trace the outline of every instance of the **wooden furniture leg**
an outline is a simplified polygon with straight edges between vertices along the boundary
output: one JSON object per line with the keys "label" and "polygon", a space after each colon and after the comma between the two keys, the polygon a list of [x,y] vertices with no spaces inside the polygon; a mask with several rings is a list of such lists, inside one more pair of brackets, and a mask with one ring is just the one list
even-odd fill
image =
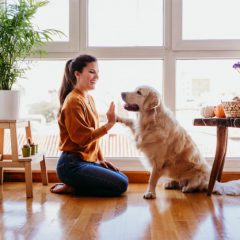
{"label": "wooden furniture leg", "polygon": [[25,128],[25,131],[27,139],[27,141],[29,137],[32,141],[31,127],[31,124],[29,120],[28,122],[28,124]]}
{"label": "wooden furniture leg", "polygon": [[31,162],[26,162],[25,165],[25,176],[26,188],[26,192],[27,198],[32,198],[33,196],[33,191],[32,176]]}
{"label": "wooden furniture leg", "polygon": [[45,155],[43,155],[43,160],[40,161],[41,174],[42,182],[43,185],[48,185],[48,177],[46,167]]}
{"label": "wooden furniture leg", "polygon": [[[27,198],[32,198],[33,196],[32,170],[31,166],[32,162],[40,162],[42,181],[43,185],[48,185],[48,178],[46,166],[45,156],[40,154],[34,156],[24,157],[17,151],[19,151],[17,135],[17,129],[21,127],[21,128],[25,127],[25,131],[27,139],[29,138],[32,140],[31,126],[30,121],[26,120],[18,120],[0,120],[0,184],[4,183],[3,182],[3,170],[6,166],[6,168],[24,168],[25,172],[26,194]],[[11,150],[11,154],[4,154],[4,130],[6,129],[10,131]]]}
{"label": "wooden furniture leg", "polygon": [[228,128],[226,128],[226,138],[225,145],[226,143],[224,155],[222,160],[221,167],[220,167],[217,179],[220,183],[221,181],[221,179],[224,166],[226,157],[227,150],[228,140]]}
{"label": "wooden furniture leg", "polygon": [[217,126],[217,140],[215,157],[212,168],[209,182],[207,194],[209,196],[211,196],[212,191],[214,187],[216,179],[219,177],[221,177],[221,173],[223,169],[225,160],[226,151],[227,147],[228,135],[228,129],[227,127]]}
{"label": "wooden furniture leg", "polygon": [[[0,161],[2,160],[4,147],[4,129],[0,128]],[[3,176],[4,174],[3,167],[0,167],[0,185],[3,184]]]}
{"label": "wooden furniture leg", "polygon": [[[3,183],[4,170],[3,167],[0,167],[0,185],[4,184]],[[1,153],[0,156],[0,162],[2,158],[2,157]]]}
{"label": "wooden furniture leg", "polygon": [[18,161],[18,147],[17,134],[17,130],[16,123],[10,123],[10,131],[11,145],[12,157],[11,157],[13,161]]}

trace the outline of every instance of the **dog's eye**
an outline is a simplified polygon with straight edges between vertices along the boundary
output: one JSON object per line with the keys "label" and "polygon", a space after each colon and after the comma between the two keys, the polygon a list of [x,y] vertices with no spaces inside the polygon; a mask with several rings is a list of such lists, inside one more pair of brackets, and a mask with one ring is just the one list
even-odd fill
{"label": "dog's eye", "polygon": [[142,95],[140,91],[138,89],[137,93],[138,95]]}

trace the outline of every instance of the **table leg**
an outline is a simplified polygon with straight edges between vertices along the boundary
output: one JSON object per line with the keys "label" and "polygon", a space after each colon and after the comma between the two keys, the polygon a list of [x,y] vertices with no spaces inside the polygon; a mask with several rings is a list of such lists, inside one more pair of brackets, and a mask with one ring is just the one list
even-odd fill
{"label": "table leg", "polygon": [[214,187],[216,179],[219,177],[221,177],[221,173],[223,169],[227,147],[228,135],[228,129],[227,127],[217,126],[217,140],[215,158],[213,164],[208,187],[207,195],[210,196]]}
{"label": "table leg", "polygon": [[217,179],[220,183],[222,175],[223,170],[226,157],[227,150],[228,140],[228,128],[226,128],[226,135],[225,146],[225,150],[221,165],[221,167],[220,167]]}

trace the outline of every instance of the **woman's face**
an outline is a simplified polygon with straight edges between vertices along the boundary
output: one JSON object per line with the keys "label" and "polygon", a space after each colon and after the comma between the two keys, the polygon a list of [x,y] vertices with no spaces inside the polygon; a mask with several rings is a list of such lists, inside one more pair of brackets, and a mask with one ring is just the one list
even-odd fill
{"label": "woman's face", "polygon": [[81,73],[77,71],[75,73],[76,79],[77,77],[77,82],[76,86],[79,90],[84,91],[92,90],[95,89],[95,86],[98,79],[98,72],[99,74],[98,63],[96,62],[91,62],[83,69],[82,73]]}

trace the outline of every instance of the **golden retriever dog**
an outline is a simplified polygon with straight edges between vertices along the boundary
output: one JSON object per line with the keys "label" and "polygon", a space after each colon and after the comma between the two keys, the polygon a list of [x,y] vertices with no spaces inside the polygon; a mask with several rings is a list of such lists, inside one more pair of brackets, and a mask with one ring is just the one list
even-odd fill
{"label": "golden retriever dog", "polygon": [[[151,199],[156,197],[155,189],[158,181],[161,176],[168,176],[173,180],[165,184],[166,189],[176,188],[181,190],[183,192],[203,191],[207,190],[210,174],[210,168],[203,156],[201,154],[198,148],[188,133],[179,123],[175,118],[172,113],[164,104],[160,97],[159,93],[153,88],[146,86],[142,86],[131,92],[125,92],[121,93],[122,98],[125,103],[124,108],[129,111],[134,111],[138,112],[138,118],[136,122],[130,119],[125,119],[118,116],[117,121],[130,127],[135,137],[136,145],[146,156],[150,162],[152,169],[146,193],[144,194],[144,198]],[[214,191],[220,194],[226,193],[223,185],[217,185],[219,189],[214,189]],[[240,187],[237,191],[240,192]]]}

